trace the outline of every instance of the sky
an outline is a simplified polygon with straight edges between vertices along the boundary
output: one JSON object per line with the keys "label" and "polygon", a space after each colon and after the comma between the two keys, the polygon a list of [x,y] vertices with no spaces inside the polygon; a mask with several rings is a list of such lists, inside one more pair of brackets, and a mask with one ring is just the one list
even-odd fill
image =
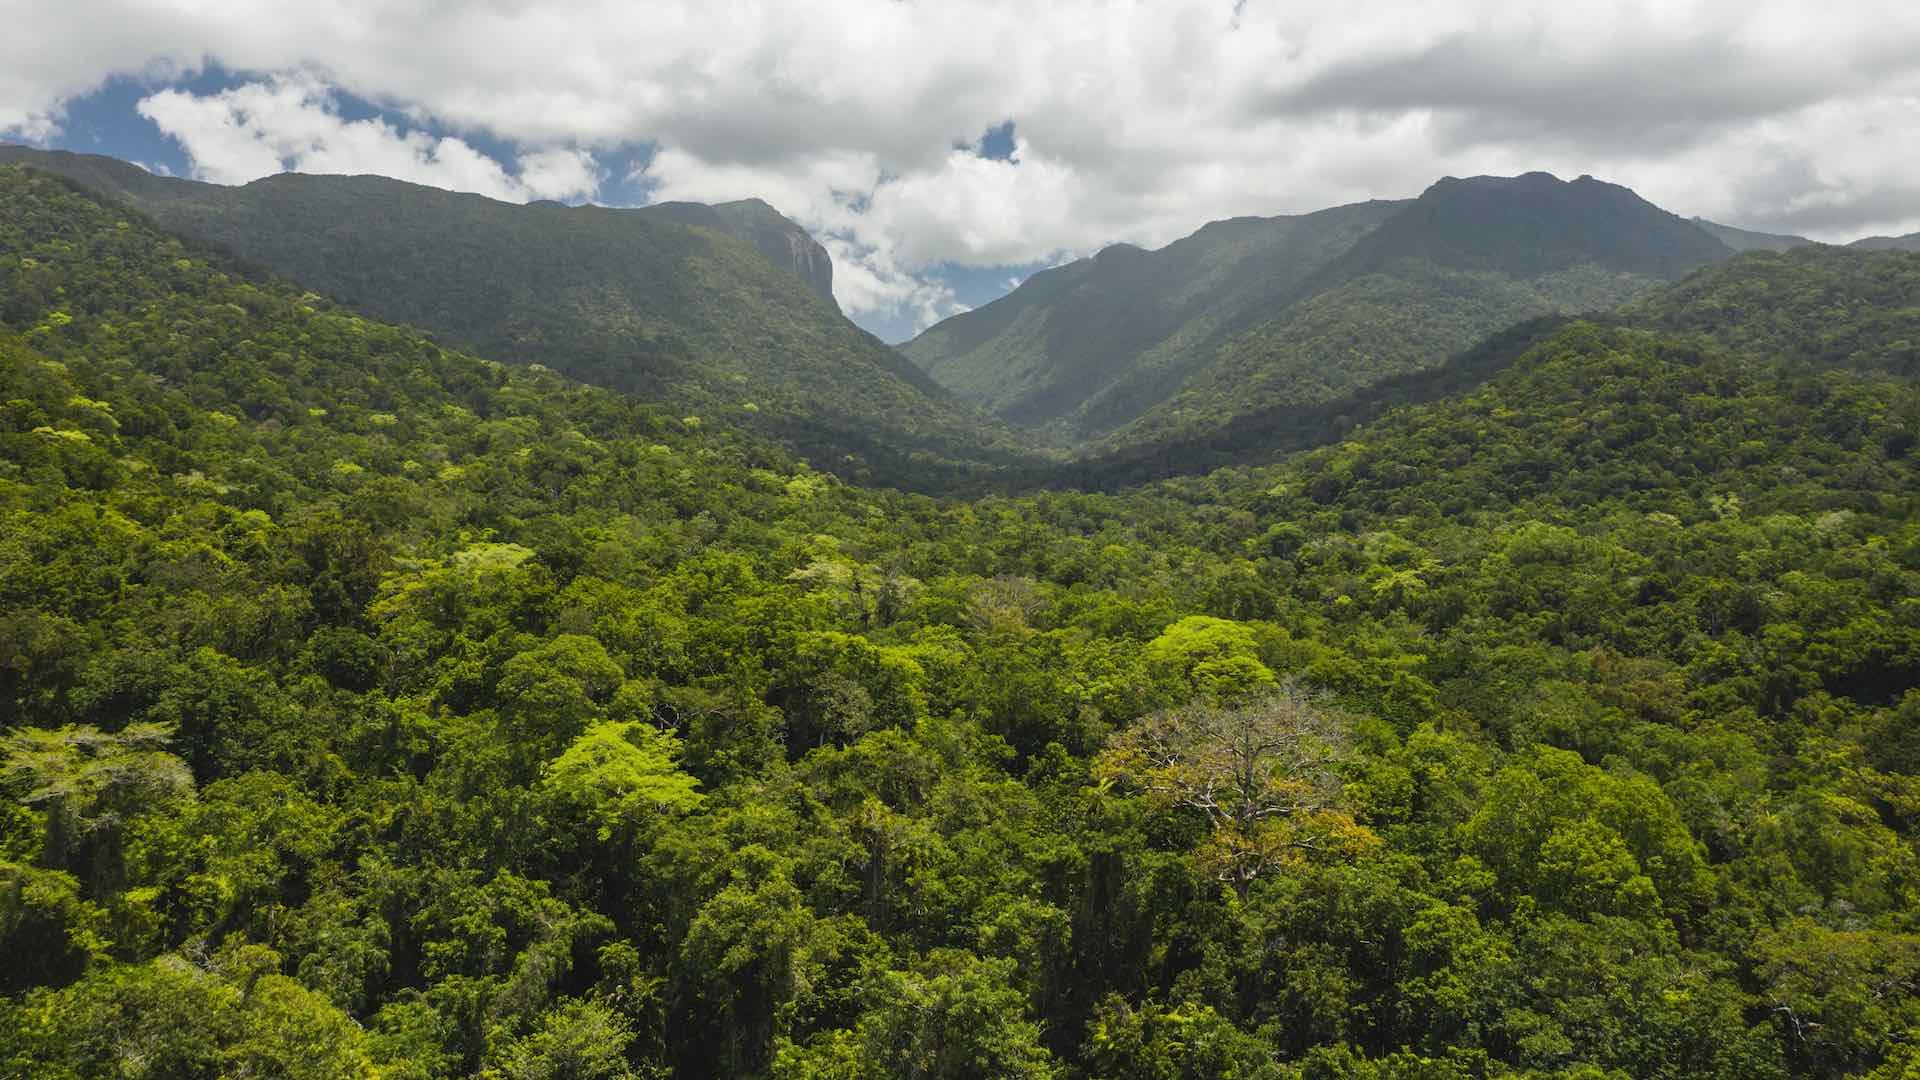
{"label": "sky", "polygon": [[1034,271],[1123,241],[1154,248],[1222,217],[1300,212],[1375,197],[1412,197],[1438,177],[1542,171],[1622,182],[1675,213],[1828,240],[1920,231],[1920,2],[1866,0],[1605,2],[1248,0],[810,0],[786,4],[742,0],[305,0],[298,4],[213,0],[0,0],[0,140],[111,154],[175,175],[239,184],[277,171],[376,173],[506,199],[637,205],[656,200],[762,197],[815,233],[834,256],[836,298],[851,318],[891,341],[1002,293]]}

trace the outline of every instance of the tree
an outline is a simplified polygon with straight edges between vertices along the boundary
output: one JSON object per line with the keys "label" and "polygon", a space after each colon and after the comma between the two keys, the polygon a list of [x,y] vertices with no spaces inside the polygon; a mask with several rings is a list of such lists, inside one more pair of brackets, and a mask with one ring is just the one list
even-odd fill
{"label": "tree", "polygon": [[1688,831],[1671,799],[1649,777],[1590,766],[1573,752],[1538,746],[1515,758],[1488,782],[1480,807],[1460,831],[1461,839],[1497,876],[1511,902],[1582,915],[1666,916],[1683,922],[1712,902],[1712,882],[1701,847]]}
{"label": "tree", "polygon": [[7,780],[26,788],[21,801],[45,807],[47,836],[42,858],[56,869],[72,869],[91,885],[95,897],[117,891],[122,881],[125,831],[129,821],[167,803],[192,796],[193,778],[184,761],[166,751],[174,729],[163,724],[137,723],[111,734],[87,724],[54,729],[24,728],[8,733],[1,742]]}
{"label": "tree", "polygon": [[847,1080],[898,1078],[905,1080],[974,1080],[986,1077],[1043,1080],[1058,1073],[1053,1059],[1040,1042],[1040,1027],[1026,1018],[1027,1000],[1011,983],[1015,966],[1013,960],[983,960],[960,950],[936,950],[921,970],[884,972],[867,987],[870,1000],[855,1029],[827,1031],[803,1048],[783,1040],[772,1063],[771,1075],[779,1080],[825,1077]]}
{"label": "tree", "polygon": [[979,631],[992,635],[1021,636],[1031,632],[1031,622],[1045,607],[1045,599],[1032,579],[1008,575],[981,580],[969,590],[966,613],[967,621]]}
{"label": "tree", "polygon": [[650,812],[691,810],[700,804],[699,781],[679,769],[680,742],[675,736],[639,721],[608,721],[592,725],[546,767],[545,786],[564,799],[584,806],[597,827],[600,840],[610,839],[616,831],[630,826],[639,817]]}
{"label": "tree", "polygon": [[825,631],[796,634],[792,656],[776,679],[769,699],[781,708],[787,722],[787,737],[792,753],[830,742],[850,742],[874,728],[909,727],[927,711],[921,686],[926,682],[923,669],[902,649],[872,645],[864,636]]}
{"label": "tree", "polygon": [[8,963],[0,966],[0,994],[20,993],[36,986],[63,985],[77,978],[90,963],[105,959],[111,944],[105,936],[108,919],[99,906],[82,898],[74,875],[0,860],[0,953],[8,956]]}
{"label": "tree", "polygon": [[235,939],[201,963],[173,953],[142,965],[98,965],[77,983],[58,991],[36,990],[25,1002],[14,1038],[12,1065],[32,1076],[166,1077],[193,1080],[238,1077],[279,1077],[288,1080],[371,1080],[380,1074],[369,1059],[361,1027],[318,994],[276,971],[281,958],[271,950]]}
{"label": "tree", "polygon": [[809,992],[821,980],[823,966],[840,945],[833,927],[810,911],[791,877],[791,862],[762,847],[752,845],[736,852],[726,885],[701,907],[692,920],[680,952],[683,984],[688,991],[686,1022],[699,1022],[709,1034],[701,1045],[686,1047],[692,1061],[683,1062],[685,1074],[726,1076],[756,1073],[765,1067],[783,1019],[792,1015],[794,999]]}
{"label": "tree", "polygon": [[576,634],[564,634],[509,658],[503,665],[497,690],[527,741],[540,742],[571,739],[604,714],[604,703],[621,685],[625,673],[596,638]]}
{"label": "tree", "polygon": [[508,1080],[611,1080],[632,1075],[625,1059],[626,1048],[634,1039],[627,1021],[601,1001],[572,999],[543,1014],[537,1030],[508,1043],[500,1056],[500,1073]]}
{"label": "tree", "polygon": [[1177,621],[1145,647],[1144,656],[1150,675],[1175,701],[1195,694],[1222,701],[1271,693],[1279,686],[1273,672],[1260,660],[1255,628],[1249,624],[1207,616],[1190,616]]}
{"label": "tree", "polygon": [[1208,1004],[1184,1003],[1169,1007],[1150,1002],[1134,1007],[1117,994],[1101,1002],[1089,1027],[1086,1052],[1094,1074],[1119,1080],[1276,1080],[1283,1075],[1273,1050],[1256,1037],[1242,1031]]}
{"label": "tree", "polygon": [[1755,942],[1758,975],[1764,985],[1764,995],[1794,1063],[1808,1074],[1847,1075],[1870,1068],[1920,1028],[1920,936],[1868,930],[1830,930],[1806,918],[1797,918],[1778,928],[1762,931]]}
{"label": "tree", "polygon": [[1095,763],[1095,773],[1104,783],[1130,786],[1161,806],[1199,811],[1208,819],[1212,833],[1199,852],[1203,863],[1243,898],[1254,879],[1307,852],[1349,850],[1372,843],[1371,835],[1341,808],[1341,784],[1335,768],[1348,749],[1348,725],[1340,715],[1315,703],[1300,684],[1289,682],[1277,693],[1235,705],[1200,703],[1155,713],[1115,735]]}

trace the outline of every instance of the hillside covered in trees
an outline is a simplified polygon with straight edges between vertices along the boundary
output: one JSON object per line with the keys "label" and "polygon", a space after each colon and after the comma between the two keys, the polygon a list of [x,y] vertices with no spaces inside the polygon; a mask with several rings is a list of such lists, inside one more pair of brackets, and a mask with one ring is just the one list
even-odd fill
{"label": "hillside covered in trees", "polygon": [[115,159],[0,146],[0,160],[50,170],[150,215],[164,227],[215,246],[378,318],[409,324],[493,360],[544,365],[577,379],[634,394],[683,416],[758,432],[847,477],[931,486],[952,471],[1031,458],[1019,440],[990,418],[957,401],[912,364],[844,318],[831,300],[831,261],[806,232],[758,200],[708,207],[676,202],[634,210],[538,203],[524,206],[372,176],[275,175],[237,188],[159,176]]}
{"label": "hillside covered in trees", "polygon": [[536,366],[483,360],[246,266],[53,176],[0,168],[0,783],[0,1074],[40,1077],[905,1077],[1324,1078],[1903,1077],[1920,1068],[1920,395],[1912,380],[1920,256],[1826,251],[1748,254],[1645,297],[1614,321],[1548,320],[1489,343],[1467,372],[1404,394],[1283,460],[1100,494],[1061,489],[947,499],[848,484],[747,424],[703,421]]}
{"label": "hillside covered in trees", "polygon": [[948,387],[1017,424],[1042,428],[1069,441],[1089,427],[1101,430],[1133,417],[1179,387],[1214,347],[1285,306],[1317,270],[1404,207],[1402,202],[1378,200],[1304,215],[1219,221],[1156,252],[1116,244],[1089,258],[1039,272],[1001,299],[938,323],[901,348],[903,353]]}
{"label": "hillside covered in trees", "polygon": [[1314,407],[1397,376],[1435,366],[1483,338],[1526,318],[1602,311],[1756,242],[1759,235],[1683,220],[1626,189],[1585,176],[1566,182],[1543,172],[1511,177],[1444,178],[1411,200],[1378,200],[1298,216],[1224,220],[1153,253],[1124,245],[1034,276],[1004,298],[937,324],[902,350],[946,386],[1015,423],[1101,456],[1175,442],[1210,439],[1264,412]]}
{"label": "hillside covered in trees", "polygon": [[[1822,365],[1886,371],[1911,377],[1920,370],[1920,285],[1913,260],[1894,253],[1806,244],[1779,254],[1764,248],[1698,271],[1678,283],[1588,319],[1700,339],[1720,350],[1772,360],[1791,358]],[[1083,455],[1075,461],[1017,472],[1020,483],[1107,489],[1239,463],[1273,461],[1279,454],[1339,441],[1359,425],[1401,405],[1438,400],[1479,386],[1571,320],[1564,316],[1545,316],[1522,321],[1481,339],[1433,366],[1422,366],[1336,395],[1329,388],[1315,404],[1270,404],[1197,431],[1172,430],[1153,440]],[[1406,314],[1386,307],[1379,326],[1395,326]],[[1390,346],[1398,339],[1377,330],[1378,339]]]}

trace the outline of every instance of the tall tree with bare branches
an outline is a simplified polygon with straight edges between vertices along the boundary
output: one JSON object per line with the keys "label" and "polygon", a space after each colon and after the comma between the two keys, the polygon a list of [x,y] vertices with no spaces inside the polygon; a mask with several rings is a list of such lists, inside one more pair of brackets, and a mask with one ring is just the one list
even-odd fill
{"label": "tall tree with bare branches", "polygon": [[1243,898],[1255,879],[1311,852],[1348,851],[1370,845],[1375,838],[1342,808],[1342,784],[1335,767],[1348,750],[1347,723],[1339,713],[1316,702],[1306,688],[1290,680],[1272,694],[1228,704],[1203,700],[1153,714],[1115,735],[1096,762],[1096,775],[1105,783],[1137,791],[1157,805],[1201,811],[1213,826],[1209,838],[1195,853],[1202,863]]}

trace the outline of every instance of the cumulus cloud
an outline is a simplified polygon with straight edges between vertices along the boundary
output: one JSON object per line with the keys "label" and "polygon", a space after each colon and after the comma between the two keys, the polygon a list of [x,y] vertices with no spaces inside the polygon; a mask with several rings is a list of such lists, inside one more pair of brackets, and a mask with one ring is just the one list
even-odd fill
{"label": "cumulus cloud", "polygon": [[878,156],[870,152],[822,152],[775,166],[754,162],[716,162],[670,145],[660,149],[628,180],[644,186],[655,201],[683,200],[713,202],[759,197],[809,229],[834,259],[834,298],[850,316],[907,316],[912,324],[925,325],[954,312],[952,292],[935,281],[917,275],[897,258],[895,239],[873,230],[865,212],[883,177]]}
{"label": "cumulus cloud", "polygon": [[512,201],[590,196],[599,189],[600,173],[589,153],[555,147],[522,155],[517,176],[458,137],[436,136],[420,130],[403,131],[381,118],[347,119],[340,115],[333,93],[311,78],[301,76],[247,83],[204,96],[168,89],[143,98],[136,109],[184,147],[199,178],[233,185],[288,170],[315,173],[374,174]]}
{"label": "cumulus cloud", "polygon": [[[207,174],[262,169],[270,161],[375,169],[517,197],[590,189],[588,152],[657,146],[642,180],[660,196],[706,200],[758,194],[823,235],[840,264],[836,286],[847,309],[936,313],[953,304],[931,267],[1040,264],[1116,241],[1162,244],[1218,217],[1298,211],[1370,197],[1413,195],[1438,176],[1540,169],[1619,180],[1678,212],[1832,238],[1920,229],[1920,175],[1905,161],[1920,125],[1920,7],[1909,0],[1689,0],[1680,3],[1457,0],[1362,5],[1288,0],[822,0],[529,1],[477,4],[323,0],[293,6],[188,0],[13,0],[9,25],[30,28],[0,41],[0,129],[47,133],[67,101],[118,72],[161,77],[215,61],[228,70],[283,73],[253,86],[254,100],[153,98]],[[418,130],[344,119],[326,105],[327,86],[419,119]],[[966,146],[1012,119],[1017,160],[983,157]],[[519,160],[489,167],[476,134],[519,148]]]}
{"label": "cumulus cloud", "polygon": [[1039,261],[1088,244],[1085,223],[1075,219],[1079,192],[1074,171],[1016,142],[1012,161],[982,157],[973,143],[950,149],[931,169],[891,176],[874,152],[820,153],[775,164],[713,162],[679,148],[663,148],[632,178],[650,188],[653,198],[712,201],[759,196],[810,228],[835,259],[835,297],[849,314],[905,316],[922,326],[963,310],[952,291],[925,272],[941,264],[1008,265]]}

